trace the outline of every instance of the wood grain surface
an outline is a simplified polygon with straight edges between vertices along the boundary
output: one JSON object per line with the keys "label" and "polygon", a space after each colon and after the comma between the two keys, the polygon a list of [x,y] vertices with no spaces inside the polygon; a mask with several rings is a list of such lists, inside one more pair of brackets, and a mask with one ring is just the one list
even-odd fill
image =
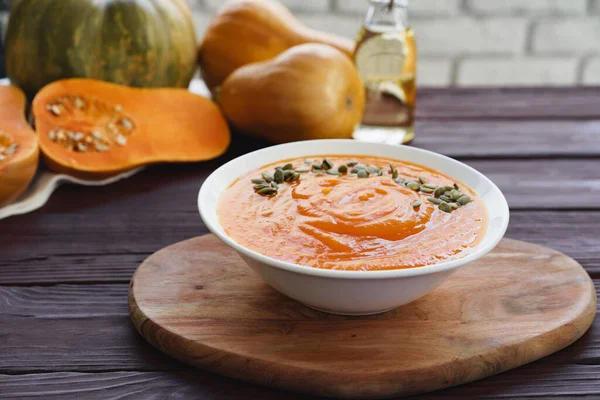
{"label": "wood grain surface", "polygon": [[[157,249],[208,232],[197,215],[196,198],[199,186],[214,169],[236,156],[269,145],[265,142],[235,134],[227,154],[207,163],[153,166],[130,180],[98,189],[63,185],[43,208],[33,213],[0,221],[0,399],[149,399],[177,398],[211,400],[262,399],[315,399],[307,395],[294,395],[197,370],[154,349],[136,331],[129,319],[127,305],[128,283],[137,266]],[[600,291],[600,167],[600,99],[597,88],[455,89],[419,89],[416,127],[417,137],[412,144],[455,157],[493,176],[509,199],[512,217],[506,237],[524,240],[557,249],[576,259],[591,275]],[[536,362],[477,381],[417,397],[421,399],[543,399],[600,398],[600,323],[595,321],[591,329],[574,344]]]}
{"label": "wood grain surface", "polygon": [[413,303],[390,312],[368,317],[344,317],[315,311],[280,294],[261,281],[232,250],[211,234],[170,245],[146,259],[137,270],[130,284],[129,305],[133,323],[140,334],[160,350],[186,363],[224,375],[267,386],[309,394],[345,398],[382,398],[426,392],[483,378],[533,361],[564,348],[582,336],[591,325],[596,312],[596,296],[593,284],[586,272],[577,262],[561,253],[537,245],[506,239],[490,254],[478,261],[460,269],[435,291]]}

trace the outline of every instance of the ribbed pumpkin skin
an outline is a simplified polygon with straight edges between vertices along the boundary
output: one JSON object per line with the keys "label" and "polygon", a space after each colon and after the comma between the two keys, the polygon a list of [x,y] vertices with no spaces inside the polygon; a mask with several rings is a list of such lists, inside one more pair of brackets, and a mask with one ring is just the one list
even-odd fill
{"label": "ribbed pumpkin skin", "polygon": [[190,11],[184,0],[16,0],[13,4],[6,34],[6,64],[7,74],[12,83],[22,88],[30,99],[45,85],[59,79],[75,77],[93,78],[135,87],[187,87],[195,70],[196,43],[194,26]]}

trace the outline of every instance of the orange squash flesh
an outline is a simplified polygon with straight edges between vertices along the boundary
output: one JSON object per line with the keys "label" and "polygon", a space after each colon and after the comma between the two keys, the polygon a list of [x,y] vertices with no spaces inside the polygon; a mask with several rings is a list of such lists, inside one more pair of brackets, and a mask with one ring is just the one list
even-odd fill
{"label": "orange squash flesh", "polygon": [[55,171],[86,177],[103,177],[144,165],[159,162],[196,162],[214,158],[224,153],[230,142],[230,132],[225,120],[216,106],[209,100],[183,89],[137,89],[91,79],[68,79],[54,82],[44,87],[34,98],[32,109],[45,163]]}
{"label": "orange squash flesh", "polygon": [[39,155],[38,137],[28,124],[25,118],[26,99],[24,93],[15,86],[0,86],[0,206],[4,206],[18,197],[26,189],[33,178],[38,167]]}

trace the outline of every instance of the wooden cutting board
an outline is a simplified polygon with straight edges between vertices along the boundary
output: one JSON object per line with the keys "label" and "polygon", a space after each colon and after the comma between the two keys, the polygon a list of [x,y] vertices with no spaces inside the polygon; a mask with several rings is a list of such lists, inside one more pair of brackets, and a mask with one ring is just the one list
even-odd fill
{"label": "wooden cutting board", "polygon": [[310,394],[346,398],[382,398],[426,392],[483,378],[543,357],[567,346],[579,338],[590,326],[595,315],[596,297],[592,281],[580,265],[566,255],[538,245],[506,239],[491,253],[479,261],[460,269],[436,290],[413,303],[380,315],[360,317],[330,315],[306,307],[280,294],[261,281],[234,252],[211,234],[175,244],[157,252],[141,264],[131,281],[129,303],[132,320],[139,333],[160,350],[184,362],[206,370],[258,384]]}

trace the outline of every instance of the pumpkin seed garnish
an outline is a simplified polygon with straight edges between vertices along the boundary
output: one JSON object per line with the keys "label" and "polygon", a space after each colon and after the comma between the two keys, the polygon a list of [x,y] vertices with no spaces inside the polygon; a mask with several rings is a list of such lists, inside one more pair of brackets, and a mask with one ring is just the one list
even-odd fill
{"label": "pumpkin seed garnish", "polygon": [[471,202],[472,201],[470,197],[467,195],[462,195],[461,197],[457,199],[457,203],[462,206],[467,204]]}
{"label": "pumpkin seed garnish", "polygon": [[439,188],[435,189],[434,194],[435,197],[439,197],[444,194],[445,190],[445,188],[443,187],[437,187]]}
{"label": "pumpkin seed garnish", "polygon": [[261,184],[257,184],[253,186],[254,190],[258,191],[258,190],[271,187],[268,183],[265,183]]}
{"label": "pumpkin seed garnish", "polygon": [[330,169],[326,170],[326,173],[330,175],[334,175],[336,176],[340,175],[340,172],[337,171],[333,169]]}
{"label": "pumpkin seed garnish", "polygon": [[273,188],[269,187],[265,187],[257,191],[258,194],[268,196],[273,195],[277,193],[277,190]]}
{"label": "pumpkin seed garnish", "polygon": [[426,184],[427,182],[425,178],[421,176],[419,176],[418,179],[421,184]]}
{"label": "pumpkin seed garnish", "polygon": [[346,163],[347,166],[352,167],[358,164],[359,162],[356,160],[351,160],[347,162]]}
{"label": "pumpkin seed garnish", "polygon": [[284,174],[283,170],[279,169],[276,169],[273,175],[273,180],[277,183],[282,183],[284,180]]}
{"label": "pumpkin seed garnish", "polygon": [[116,139],[117,144],[121,146],[123,146],[127,143],[127,139],[126,137],[122,135],[118,135]]}
{"label": "pumpkin seed garnish", "polygon": [[334,165],[329,160],[325,159],[322,162],[322,167],[320,168],[327,170],[332,169]]}
{"label": "pumpkin seed garnish", "polygon": [[439,209],[444,212],[449,213],[452,211],[452,207],[447,202],[443,201],[438,206]]}
{"label": "pumpkin seed garnish", "polygon": [[430,183],[426,183],[422,184],[423,187],[435,190],[439,187],[438,186],[434,184]]}
{"label": "pumpkin seed garnish", "polygon": [[398,177],[399,178],[395,178],[394,181],[396,183],[400,185],[400,184],[404,184],[405,183],[403,179],[402,181],[402,179]]}
{"label": "pumpkin seed garnish", "polygon": [[273,181],[271,183],[270,181],[270,186],[275,189],[278,189],[279,187],[277,183]]}
{"label": "pumpkin seed garnish", "polygon": [[452,202],[452,199],[449,197],[445,195],[441,195],[440,197],[439,195],[439,199],[445,202]]}
{"label": "pumpkin seed garnish", "polygon": [[451,209],[458,209],[459,207],[460,206],[456,203],[452,202],[448,204],[453,208]]}
{"label": "pumpkin seed garnish", "polygon": [[446,186],[444,187],[445,191],[450,191],[455,189],[454,186]]}
{"label": "pumpkin seed garnish", "polygon": [[359,170],[362,169],[366,170],[367,168],[368,167],[363,164],[359,163],[355,165],[354,168],[359,169]]}
{"label": "pumpkin seed garnish", "polygon": [[462,195],[458,190],[454,189],[450,192],[450,198],[451,196],[452,200],[458,200]]}
{"label": "pumpkin seed garnish", "polygon": [[348,170],[348,168],[346,164],[343,164],[338,167],[338,172],[342,173],[343,174],[347,172]]}
{"label": "pumpkin seed garnish", "polygon": [[[291,181],[295,174],[300,175],[291,170],[284,170],[283,173],[283,181],[287,182]],[[274,180],[276,181],[274,182],[279,183],[281,182],[277,182],[277,179]]]}
{"label": "pumpkin seed garnish", "polygon": [[320,163],[316,162],[312,164],[312,167],[315,169],[322,169],[322,163]]}
{"label": "pumpkin seed garnish", "polygon": [[293,170],[293,165],[290,163],[286,164],[281,168],[284,170]]}
{"label": "pumpkin seed garnish", "polygon": [[430,197],[426,199],[428,200],[426,201],[428,201],[434,204],[438,205],[442,203],[442,200],[435,198]]}
{"label": "pumpkin seed garnish", "polygon": [[369,174],[379,173],[380,169],[377,166],[371,165],[366,169]]}
{"label": "pumpkin seed garnish", "polygon": [[274,175],[268,172],[263,172],[261,175],[265,181],[270,182],[274,180]]}
{"label": "pumpkin seed garnish", "polygon": [[74,103],[77,109],[81,110],[84,108],[85,104],[85,102],[79,97],[75,97],[74,99]]}
{"label": "pumpkin seed garnish", "polygon": [[426,193],[433,193],[434,191],[435,190],[424,186],[421,186],[420,191]]}
{"label": "pumpkin seed garnish", "polygon": [[[444,193],[444,195],[450,197],[451,191],[451,190],[446,190]],[[455,189],[451,189],[453,190]]]}
{"label": "pumpkin seed garnish", "polygon": [[418,182],[414,181],[408,181],[407,183],[406,181],[406,186],[411,189],[417,191],[420,189],[420,185]]}
{"label": "pumpkin seed garnish", "polygon": [[455,183],[453,183],[453,187],[457,190],[460,190],[459,186]]}
{"label": "pumpkin seed garnish", "polygon": [[358,177],[361,178],[367,178],[369,177],[369,173],[365,170],[364,169],[360,169],[357,174]]}
{"label": "pumpkin seed garnish", "polygon": [[414,208],[421,206],[422,202],[421,200],[417,200],[410,205]]}
{"label": "pumpkin seed garnish", "polygon": [[313,159],[305,159],[304,162],[305,164],[309,165],[313,164]]}
{"label": "pumpkin seed garnish", "polygon": [[263,184],[267,183],[264,179],[256,178],[252,179],[251,178],[251,182],[255,184]]}
{"label": "pumpkin seed garnish", "polygon": [[300,168],[296,168],[294,171],[298,173],[307,173],[311,171],[307,168],[302,168],[302,167]]}

